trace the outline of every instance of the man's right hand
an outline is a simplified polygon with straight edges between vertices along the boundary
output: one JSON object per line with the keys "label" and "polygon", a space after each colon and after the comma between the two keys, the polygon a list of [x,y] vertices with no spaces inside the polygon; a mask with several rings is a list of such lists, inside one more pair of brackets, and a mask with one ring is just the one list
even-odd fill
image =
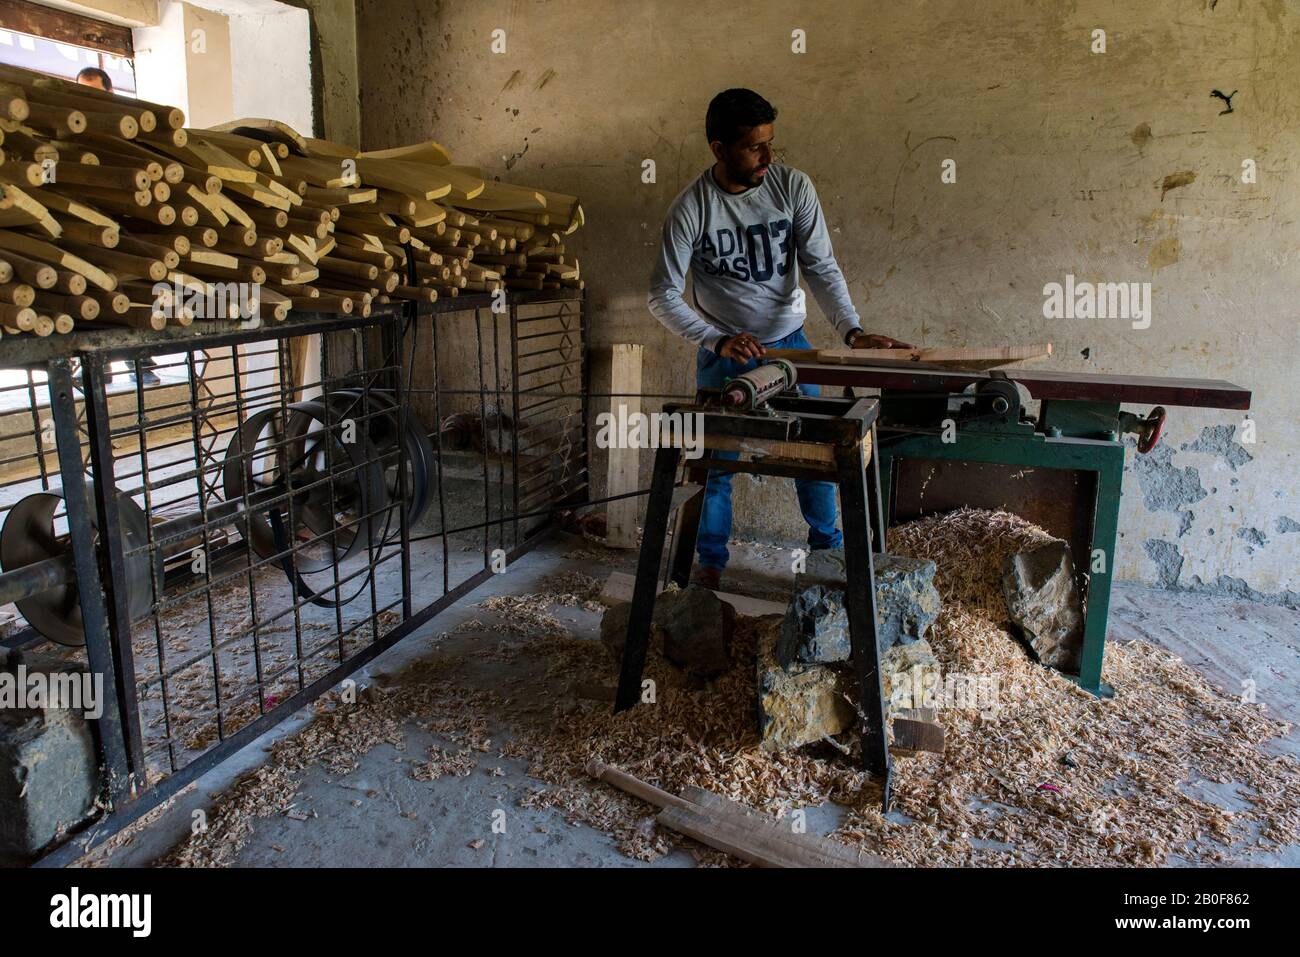
{"label": "man's right hand", "polygon": [[742,333],[724,340],[718,352],[721,357],[741,362],[745,362],[762,357],[766,351],[762,343],[753,336],[747,333]]}

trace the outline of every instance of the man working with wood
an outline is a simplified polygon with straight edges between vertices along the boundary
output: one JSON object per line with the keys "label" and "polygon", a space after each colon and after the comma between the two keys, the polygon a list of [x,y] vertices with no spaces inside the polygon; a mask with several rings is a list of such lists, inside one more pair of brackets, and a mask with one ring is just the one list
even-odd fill
{"label": "man working with wood", "polygon": [[[698,346],[696,378],[698,388],[721,388],[726,380],[756,367],[768,348],[811,348],[803,329],[807,310],[800,282],[801,269],[818,304],[845,343],[855,348],[911,348],[889,337],[864,333],[833,251],[817,193],[805,173],[774,162],[773,133],[776,110],[761,96],[748,89],[729,89],[714,97],[706,114],[706,134],[716,162],[676,197],[667,216],[648,298],[649,309],[668,329]],[[700,569],[695,581],[715,590],[729,557],[727,546],[732,526],[731,473],[712,470],[707,479],[697,541]],[[796,480],[798,502],[809,527],[808,545],[813,550],[842,547],[833,482]],[[694,275],[694,308],[683,298],[687,269]],[[817,386],[799,385],[805,395],[819,395]]]}

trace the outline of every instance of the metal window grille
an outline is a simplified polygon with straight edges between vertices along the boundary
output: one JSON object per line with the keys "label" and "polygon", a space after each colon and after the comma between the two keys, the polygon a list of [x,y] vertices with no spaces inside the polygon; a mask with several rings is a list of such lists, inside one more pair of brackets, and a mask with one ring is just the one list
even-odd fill
{"label": "metal window grille", "polygon": [[[4,555],[4,597],[29,623],[4,641],[16,645],[52,638],[70,661],[105,675],[105,711],[94,724],[111,816],[97,840],[144,812],[410,633],[538,541],[552,508],[585,500],[588,488],[586,327],[582,293],[567,292],[511,296],[498,312],[489,296],[415,304],[365,317],[302,316],[264,327],[148,337],[122,330],[92,334],[76,357],[49,355],[51,343],[27,342],[5,350],[10,367],[0,382],[0,527],[25,544]],[[51,856],[82,854],[86,843],[75,841]]]}

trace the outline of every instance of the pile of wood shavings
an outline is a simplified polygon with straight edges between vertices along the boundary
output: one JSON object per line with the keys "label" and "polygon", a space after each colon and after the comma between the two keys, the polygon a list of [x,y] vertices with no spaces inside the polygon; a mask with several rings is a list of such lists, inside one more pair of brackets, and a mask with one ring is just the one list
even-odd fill
{"label": "pile of wood shavings", "polygon": [[[740,802],[777,812],[833,799],[846,804],[858,803],[863,792],[879,794],[873,783],[843,760],[834,761],[807,751],[772,756],[760,750],[754,722],[756,619],[739,618],[733,638],[733,668],[704,690],[693,690],[660,656],[650,655],[644,677],[654,682],[655,703],[612,716],[607,702],[560,704],[551,723],[515,737],[530,758],[530,773],[554,786],[535,789],[520,802],[525,806],[560,808],[571,822],[580,821],[614,835],[625,854],[651,861],[680,841],[673,833],[646,825],[650,806],[620,791],[593,782],[583,771],[590,757],[610,763],[675,794],[688,784],[704,787]],[[612,682],[614,667],[608,653],[588,640],[572,639],[548,642],[552,676],[568,675],[578,681]],[[824,752],[839,755],[827,745]]]}
{"label": "pile of wood shavings", "polygon": [[491,597],[478,604],[482,609],[500,614],[502,619],[499,624],[490,626],[490,630],[522,636],[561,637],[568,635],[568,630],[550,611],[553,604],[546,595],[527,594],[518,596],[504,595]]}
{"label": "pile of wood shavings", "polygon": [[[897,528],[890,533],[890,552],[935,560],[944,608],[930,641],[946,672],[996,680],[995,707],[946,708],[939,713],[948,735],[946,752],[895,761],[894,806],[905,818],[880,815],[877,788],[840,755],[803,752],[769,755],[759,750],[753,723],[752,630],[736,636],[736,667],[706,692],[690,692],[658,677],[659,703],[615,717],[598,708],[567,717],[539,742],[531,771],[558,786],[535,793],[531,802],[555,806],[618,835],[625,850],[641,858],[662,851],[662,839],[649,840],[637,826],[645,806],[629,799],[620,815],[609,792],[594,802],[580,771],[588,757],[600,758],[672,792],[695,784],[779,816],[791,808],[833,800],[851,809],[836,838],[899,862],[920,865],[1139,865],[1164,863],[1174,852],[1206,863],[1226,860],[1228,847],[1259,829],[1254,848],[1300,843],[1300,768],[1294,758],[1271,756],[1260,747],[1290,727],[1267,717],[1262,708],[1224,695],[1169,652],[1141,641],[1108,646],[1105,678],[1117,691],[1114,701],[1098,700],[1058,673],[1036,664],[1006,628],[1000,581],[1004,556],[1048,537],[1042,530],[1009,513],[962,510]],[[1186,792],[1198,780],[1241,783],[1248,810],[1235,814]]]}
{"label": "pile of wood shavings", "polygon": [[605,582],[579,572],[560,572],[545,577],[540,584],[542,593],[548,595],[555,604],[570,607],[576,607],[593,612],[603,612],[605,606],[598,600]]}
{"label": "pile of wood shavings", "polygon": [[[899,826],[881,821],[879,813],[858,810],[840,836],[862,840],[881,837],[883,853],[916,863],[1127,865],[1160,864],[1176,853],[1206,863],[1226,860],[1228,846],[1261,828],[1255,848],[1300,843],[1300,766],[1294,758],[1270,755],[1260,746],[1291,729],[1287,723],[1268,718],[1263,708],[1221,693],[1166,649],[1141,641],[1108,644],[1103,679],[1116,689],[1112,701],[1095,698],[1058,673],[1036,664],[1002,626],[1006,613],[1000,583],[1003,560],[1012,551],[1039,543],[1046,533],[1012,514],[965,509],[891,529],[889,551],[936,561],[936,582],[945,604],[931,643],[946,672],[987,673],[999,680],[996,713],[947,708],[939,713],[948,735],[945,754],[897,763],[897,807],[922,823],[941,855],[937,861],[915,839],[894,847]],[[1186,793],[1196,781],[1239,782],[1249,809],[1235,814]],[[1003,848],[971,842],[1002,842]]]}
{"label": "pile of wood shavings", "polygon": [[166,867],[209,867],[232,866],[237,854],[252,836],[255,819],[288,814],[294,807],[304,770],[319,765],[341,777],[356,769],[360,756],[384,742],[400,750],[405,748],[403,726],[412,716],[388,705],[390,700],[375,688],[365,688],[355,705],[334,707],[326,698],[315,703],[317,718],[295,734],[272,744],[267,762],[239,779],[219,800],[207,815],[206,826],[173,848],[156,864]]}
{"label": "pile of wood shavings", "polygon": [[590,612],[603,612],[605,606],[596,599],[604,585],[598,580],[577,572],[562,572],[544,578],[540,584],[541,591],[529,594],[492,596],[479,603],[478,607],[501,614],[503,619],[499,624],[485,626],[476,620],[464,623],[444,635],[458,634],[473,630],[475,625],[484,630],[520,635],[567,638],[569,631],[549,610],[555,606],[578,608]]}
{"label": "pile of wood shavings", "polygon": [[[895,761],[894,799],[901,816],[879,814],[879,785],[828,745],[771,755],[760,750],[754,723],[754,620],[739,619],[733,648],[734,668],[705,690],[690,689],[661,657],[651,654],[645,676],[655,681],[656,703],[611,716],[608,705],[552,692],[583,681],[611,684],[617,669],[599,641],[577,638],[547,625],[502,645],[504,658],[543,664],[545,693],[554,702],[542,717],[523,695],[457,687],[454,656],[418,665],[387,691],[372,687],[356,706],[332,708],[322,701],[315,722],[275,748],[271,759],[214,812],[209,832],[177,851],[168,863],[228,863],[257,815],[281,813],[292,804],[300,770],[318,761],[345,775],[369,747],[385,742],[401,748],[402,725],[412,722],[447,737],[461,749],[488,750],[488,720],[508,726],[512,738],[494,747],[501,757],[525,758],[544,785],[530,790],[521,805],[561,809],[571,823],[583,822],[613,835],[626,854],[649,861],[682,840],[655,825],[649,805],[586,777],[583,765],[594,756],[672,792],[694,784],[775,815],[831,800],[848,807],[847,819],[833,837],[901,863],[920,865],[1153,865],[1177,854],[1204,863],[1240,859],[1243,842],[1261,849],[1300,842],[1300,768],[1294,758],[1273,756],[1260,747],[1289,726],[1211,688],[1200,675],[1158,646],[1134,641],[1108,646],[1105,678],[1116,690],[1115,700],[1098,700],[1034,661],[1000,623],[1006,612],[997,593],[1003,555],[1045,534],[1014,515],[964,510],[891,530],[890,551],[935,560],[945,606],[930,641],[946,672],[978,673],[998,679],[997,708],[945,708],[946,752]],[[1248,809],[1234,814],[1185,792],[1197,779],[1239,783]],[[543,596],[524,596],[529,610],[545,608]],[[721,855],[700,853],[704,863],[729,863]],[[521,605],[493,607],[509,617]]]}

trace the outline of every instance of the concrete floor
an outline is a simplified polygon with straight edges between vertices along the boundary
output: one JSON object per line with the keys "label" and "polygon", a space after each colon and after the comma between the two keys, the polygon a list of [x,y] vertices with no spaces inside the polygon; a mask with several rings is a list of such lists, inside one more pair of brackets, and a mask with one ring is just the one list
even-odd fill
{"label": "concrete floor", "polygon": [[[585,826],[568,824],[560,810],[518,808],[517,797],[538,782],[528,775],[523,761],[499,759],[504,777],[476,774],[421,782],[411,779],[410,763],[421,760],[434,737],[412,725],[406,728],[406,750],[380,745],[361,757],[358,770],[338,778],[319,766],[306,771],[296,806],[315,815],[303,821],[283,816],[256,819],[253,836],[234,858],[239,866],[568,866],[591,867],[694,866],[693,855],[680,849],[649,866],[621,855],[610,837]],[[1146,639],[1172,650],[1222,688],[1239,694],[1245,680],[1253,680],[1257,696],[1276,715],[1295,722],[1300,714],[1300,611],[1211,596],[1161,591],[1134,585],[1118,585],[1113,595],[1110,640]],[[592,546],[573,536],[559,534],[376,661],[357,678],[360,685],[392,676],[414,662],[441,659],[453,663],[455,680],[467,687],[488,687],[515,677],[528,678],[528,659],[505,663],[480,658],[483,639],[472,632],[437,638],[463,622],[485,614],[477,605],[490,594],[530,592],[544,576],[563,570],[596,575],[633,567],[633,553],[611,553],[608,563],[564,556]],[[201,779],[156,822],[99,862],[112,866],[147,866],[188,833],[193,809],[205,807],[239,775],[260,763],[271,740],[292,733],[306,721],[306,710]],[[788,563],[787,549],[753,544],[734,547],[730,588],[768,594],[779,586],[773,570]],[[577,635],[597,635],[600,614],[559,607],[557,617]],[[1232,785],[1188,784],[1209,800],[1230,808],[1241,804]],[[1300,848],[1291,847],[1275,854],[1251,856],[1250,864],[1300,866]],[[810,814],[809,824],[815,834],[832,830],[839,811],[830,806]],[[491,833],[492,813],[508,808],[509,829],[506,836]],[[1272,746],[1300,755],[1300,736],[1295,731]],[[508,739],[511,728],[497,725],[489,730],[496,741]],[[518,686],[544,689],[546,683],[523,681]]]}

